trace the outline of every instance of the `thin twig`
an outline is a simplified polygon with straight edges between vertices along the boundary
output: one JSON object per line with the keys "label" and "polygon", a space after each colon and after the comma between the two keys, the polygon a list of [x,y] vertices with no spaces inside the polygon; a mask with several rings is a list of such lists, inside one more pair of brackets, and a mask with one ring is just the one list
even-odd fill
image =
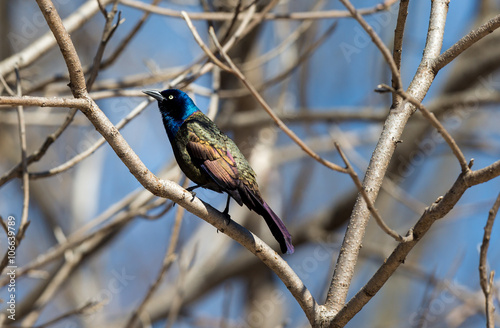
{"label": "thin twig", "polygon": [[[23,105],[19,105],[17,108],[18,120],[18,126],[21,151],[21,162],[22,180],[23,198],[22,213],[15,239],[15,247],[17,248],[24,236],[26,230],[29,225],[28,219],[29,207],[29,178],[27,168],[27,161],[26,150],[27,146],[26,137],[26,130]],[[9,249],[8,248],[0,264],[0,274],[8,264],[16,265],[17,263],[10,262],[8,254]],[[18,69],[16,67],[17,95],[18,97],[22,97],[22,91],[20,74]]]}
{"label": "thin twig", "polygon": [[[256,4],[254,1],[252,4],[243,16],[242,21],[235,32],[231,36],[228,41],[224,44],[223,48],[226,52],[230,49],[247,34],[255,28],[263,19],[263,15],[272,9],[280,0],[271,0],[266,7],[258,14],[260,15],[255,15],[256,11]],[[196,76],[200,76],[210,71],[213,67],[211,62],[209,62],[200,67],[199,69],[195,74]]]}
{"label": "thin twig", "polygon": [[[307,20],[303,22],[278,45],[274,47],[268,51],[262,54],[255,58],[250,59],[242,64],[242,71],[246,72],[253,69],[260,67],[264,64],[280,54],[288,48],[292,44],[310,28],[316,20]],[[320,0],[315,3],[311,10],[312,11],[322,7],[324,3],[324,0]]]}
{"label": "thin twig", "polygon": [[175,203],[173,202],[168,202],[168,205],[166,199],[159,198],[160,204],[157,206],[162,206],[160,205],[166,204],[164,207],[159,213],[155,214],[150,214],[146,213],[139,216],[147,220],[152,220],[150,221],[156,220],[162,217],[168,212],[172,209]]}
{"label": "thin twig", "polygon": [[[389,195],[415,213],[419,215],[425,210],[426,204],[413,197],[398,184],[392,180],[389,176],[385,176],[381,188]],[[350,155],[350,160],[354,163],[353,167],[365,168],[369,165],[363,157],[356,149],[348,135],[338,127],[335,127],[331,134],[333,139],[337,140],[343,147],[343,151],[348,155]]]}
{"label": "thin twig", "polygon": [[219,108],[219,100],[220,98],[219,93],[221,81],[221,72],[219,68],[220,67],[214,67],[212,74],[212,86],[213,92],[210,96],[210,100],[208,108],[207,115],[210,119],[214,120],[218,112]]}
{"label": "thin twig", "polygon": [[[28,97],[0,97],[0,104],[31,106],[46,107],[63,107],[72,108],[66,117],[65,121],[58,127],[56,131],[48,136],[38,150],[27,156],[27,165],[29,165],[40,160],[45,154],[49,148],[62,134],[71,123],[77,112],[77,108],[87,107],[89,103],[86,99],[63,98]],[[20,162],[7,172],[0,178],[0,186],[1,186],[15,177],[21,176],[22,170],[22,163]]]}
{"label": "thin twig", "polygon": [[[89,17],[96,13],[99,7],[107,5],[112,0],[106,0],[102,3],[98,1],[97,8],[95,2],[89,1],[81,7],[75,14],[79,19],[75,20],[73,14],[64,21],[68,23],[64,25],[55,8],[51,2],[45,3],[42,1],[37,1],[46,19],[51,16],[55,22],[49,24],[53,33],[48,32],[43,37],[38,40],[37,45],[33,44],[32,47],[25,49],[26,54],[19,61],[24,67],[34,61],[45,52],[49,50],[55,43],[52,34],[56,36],[55,29],[66,31],[65,26],[71,32],[81,26]],[[41,159],[48,149],[66,129],[71,123],[77,112],[76,108],[72,108],[62,125],[52,134],[47,137],[45,141],[39,149],[28,157],[27,164],[28,165]],[[69,70],[71,85],[73,94],[81,96],[84,89],[85,79],[82,74],[74,74]],[[17,165],[0,179],[0,186],[19,174],[22,165]],[[72,43],[66,41],[70,40],[69,35],[64,39],[57,40],[61,49],[65,49],[72,57],[77,56],[75,50],[67,49],[67,45]],[[78,60],[67,64],[73,66],[76,72],[81,73],[81,65]],[[7,61],[0,63],[0,73],[2,70],[2,64],[6,64],[4,69],[8,69],[9,62]],[[31,57],[29,57],[33,52],[28,50],[34,47],[38,52]],[[37,106],[51,106],[44,103]],[[42,4],[45,4],[45,10],[42,9]],[[66,107],[73,107],[80,108],[76,106],[63,106]],[[8,59],[17,59],[13,56]],[[74,66],[77,62],[79,65]]]}
{"label": "thin twig", "polygon": [[219,66],[222,69],[226,71],[231,72],[231,68],[230,68],[221,62],[205,44],[198,33],[196,29],[192,23],[189,17],[185,11],[181,11],[181,13],[186,22],[188,27],[192,33],[196,42],[197,42],[200,47],[205,53],[212,61],[215,65]]}
{"label": "thin twig", "polygon": [[[145,204],[154,196],[150,195],[144,199],[144,193],[132,192],[121,200],[110,207],[93,220],[82,227],[69,236],[63,244],[59,244],[51,248],[27,264],[17,270],[17,277],[20,277],[37,269],[59,258],[69,250],[76,248],[85,242],[89,242],[95,238],[100,238],[103,236],[108,236],[114,232],[120,227],[125,226],[132,218],[145,215],[147,211],[158,205],[156,203],[150,206]],[[94,227],[102,223],[112,217],[115,217],[110,221],[95,231],[91,231]],[[4,286],[9,281],[3,278],[0,282],[0,286]],[[133,202],[139,199],[141,200],[139,204],[134,205]],[[126,207],[131,207],[127,210],[125,210]],[[167,207],[170,209],[173,207]]]}
{"label": "thin twig", "polygon": [[[383,121],[387,114],[381,110],[373,108],[363,108],[355,107],[348,107],[322,108],[321,110],[313,108],[297,108],[285,107],[285,109],[277,114],[281,119],[289,124],[308,124],[317,122],[326,123],[339,123],[353,121],[365,121],[369,123],[378,123]],[[267,113],[261,111],[254,113],[254,110],[234,114],[230,117],[221,117],[217,123],[223,129],[233,129],[253,127],[273,122]]]}
{"label": "thin twig", "polygon": [[[20,69],[24,68],[30,65],[55,46],[56,44],[53,34],[49,31],[37,38],[37,39],[27,47],[21,51],[7,58],[0,62],[0,75],[6,76],[10,73],[14,71],[16,66]],[[65,19],[63,25],[68,33],[72,33],[81,27],[93,16],[99,11],[99,6],[96,0],[89,0],[84,3]],[[107,5],[111,0],[102,0],[102,5]]]}
{"label": "thin twig", "polygon": [[468,164],[465,157],[453,138],[445,128],[439,121],[434,114],[429,111],[422,103],[412,96],[401,89],[396,89],[384,84],[378,85],[378,90],[383,91],[388,91],[399,94],[399,95],[419,109],[423,115],[437,130],[441,134],[443,138],[447,143],[456,157],[460,165],[462,172],[466,172],[469,168]]}
{"label": "thin twig", "polygon": [[[393,56],[396,67],[400,73],[401,64],[402,50],[406,21],[408,13],[408,7],[410,0],[402,0],[399,2],[399,6],[397,22],[395,30],[394,42],[393,51]],[[393,87],[397,88],[396,87],[393,83]]]}
{"label": "thin twig", "polygon": [[433,61],[433,68],[436,73],[442,68],[448,64],[459,55],[464,51],[476,43],[484,37],[488,35],[500,27],[500,14],[491,19],[487,22],[483,24],[478,28],[470,32],[458,41],[452,46]]}
{"label": "thin twig", "polygon": [[500,206],[500,194],[499,194],[494,204],[490,210],[486,224],[484,228],[484,234],[482,243],[480,248],[479,271],[480,285],[485,297],[485,308],[487,323],[486,328],[495,328],[493,294],[493,285],[494,271],[487,272],[487,254],[489,246],[493,225]]}
{"label": "thin twig", "polygon": [[[121,55],[127,46],[140,30],[150,15],[150,12],[144,12],[139,20],[125,38],[122,39],[120,43],[110,56],[106,59],[100,64],[100,69],[104,69],[108,67],[115,62],[117,58]],[[156,5],[162,0],[153,0],[151,5]]]}
{"label": "thin twig", "polygon": [[[66,171],[74,166],[92,154],[103,145],[107,141],[102,137],[91,146],[87,149],[76,155],[67,161],[57,166],[45,171],[34,172],[30,172],[30,179],[36,179],[48,177],[56,175]],[[117,124],[116,123],[116,127],[119,131],[124,127],[142,112],[152,102],[149,100],[142,102]]]}
{"label": "thin twig", "polygon": [[105,300],[99,301],[101,302],[90,301],[85,304],[79,308],[72,310],[57,317],[51,320],[40,325],[35,326],[32,328],[44,328],[49,327],[63,320],[76,315],[88,315],[92,314],[102,308],[105,304]]}
{"label": "thin twig", "polygon": [[[110,12],[106,11],[104,7],[100,8],[106,20],[101,39],[98,49],[94,58],[92,67],[90,70],[90,74],[86,84],[87,86],[87,90],[90,91],[98,75],[99,71],[101,67],[101,63],[105,48],[111,38],[118,27],[123,21],[121,19],[121,10],[120,13],[117,9],[119,1],[115,0],[113,6]],[[118,14],[117,23],[113,25],[113,22],[118,11]],[[99,5],[101,6],[100,0]]]}
{"label": "thin twig", "polygon": [[[130,318],[125,327],[132,328],[137,320],[139,318],[151,297],[158,288],[165,274],[176,259],[177,255],[175,254],[182,220],[184,215],[184,208],[179,206],[176,213],[174,226],[172,232],[169,245],[164,258],[161,269],[154,283],[151,285],[142,301]],[[186,188],[188,182],[186,178],[185,186]]]}
{"label": "thin twig", "polygon": [[[226,42],[231,34],[232,30],[237,23],[239,14],[243,11],[247,10],[250,6],[254,4],[252,2],[248,7],[248,8],[241,8],[242,6],[242,0],[238,0],[238,2],[235,7],[232,20],[226,30],[224,36],[220,39],[222,39],[222,44]],[[209,21],[209,26],[214,26],[214,22],[213,21]]]}
{"label": "thin twig", "polygon": [[[17,95],[16,94],[10,87],[7,82],[1,74],[0,75],[0,81],[6,90],[9,95],[13,96]],[[1,91],[0,93],[1,95]]]}
{"label": "thin twig", "polygon": [[[30,106],[45,107],[68,108],[79,108],[77,109],[86,108],[89,106],[89,102],[85,99],[65,98],[46,98],[48,97],[16,96],[8,97],[4,96],[0,96],[0,105],[19,106]],[[0,107],[0,109],[5,108],[9,108],[7,107]]]}
{"label": "thin twig", "polygon": [[403,86],[398,66],[395,61],[390,51],[370,25],[366,22],[360,13],[354,7],[349,0],[340,0],[348,10],[351,14],[359,23],[368,34],[371,38],[373,42],[379,49],[384,58],[388,64],[392,72],[393,84],[394,82],[396,90],[403,87]]}
{"label": "thin twig", "polygon": [[3,229],[7,235],[8,237],[8,227],[6,223],[4,221],[2,216],[0,216],[0,227],[1,225]]}
{"label": "thin twig", "polygon": [[347,170],[321,157],[302,141],[293,131],[289,129],[283,121],[278,117],[253,86],[239,70],[221,46],[217,39],[214,31],[210,28],[209,32],[215,45],[216,45],[224,58],[231,68],[230,72],[235,74],[248,89],[274,121],[279,128],[283,131],[302,149],[311,157],[323,165],[335,171],[343,173],[347,173]]}
{"label": "thin twig", "polygon": [[335,146],[346,166],[347,172],[351,177],[358,190],[361,194],[366,203],[369,210],[377,223],[382,230],[397,241],[400,242],[405,242],[410,240],[414,237],[410,235],[406,237],[402,236],[392,229],[385,223],[369,198],[360,181],[358,176],[350,164],[350,163],[337,142],[335,142]]}
{"label": "thin twig", "polygon": [[[29,165],[40,160],[45,154],[51,145],[52,145],[71,123],[78,110],[74,108],[72,108],[66,117],[62,125],[53,133],[49,135],[39,149],[34,152],[27,157],[27,164]],[[0,187],[12,179],[21,175],[22,171],[22,163],[19,163],[3,175],[0,179]],[[61,100],[61,98],[55,98],[53,99]],[[83,99],[72,99],[79,101]]]}
{"label": "thin twig", "polygon": [[[338,18],[347,18],[351,17],[351,13],[344,10],[330,10],[328,11],[318,11],[300,12],[280,14],[276,13],[266,13],[263,18],[266,20],[274,20],[278,19],[283,20],[312,20]],[[146,4],[145,3],[133,0],[121,0],[121,3],[126,6],[153,13],[173,17],[182,18],[181,12],[170,9]],[[193,12],[188,14],[192,20],[202,20],[225,21],[233,20],[234,14],[229,12]],[[360,15],[369,15],[384,11],[391,7],[398,0],[387,0],[373,7],[359,9],[358,11]]]}
{"label": "thin twig", "polygon": [[31,307],[21,323],[22,326],[32,327],[38,319],[43,309],[53,298],[55,294],[61,286],[68,278],[81,261],[83,257],[83,253],[77,249],[76,251],[72,253],[72,256],[67,258],[63,265],[58,269],[56,274],[52,277],[50,281],[44,289]]}
{"label": "thin twig", "polygon": [[[395,30],[394,35],[393,56],[396,67],[400,75],[401,73],[401,66],[402,50],[406,20],[408,13],[408,7],[410,0],[402,0],[399,4],[399,8],[397,21]],[[393,103],[392,107],[397,109],[400,105],[400,98],[397,94],[393,94]],[[397,89],[396,82],[397,78],[393,73],[392,80],[392,86]]]}
{"label": "thin twig", "polygon": [[[23,106],[18,106],[19,132],[20,138],[21,152],[22,174],[23,196],[23,202],[22,215],[16,238],[16,244],[18,245],[23,237],[28,224],[29,195],[29,178],[27,169],[27,152],[26,129],[24,115],[24,111]],[[15,70],[17,82],[17,96],[21,97],[22,95],[21,80],[18,69]]]}
{"label": "thin twig", "polygon": [[269,79],[260,85],[255,88],[259,91],[264,90],[270,87],[274,84],[281,81],[286,78],[290,77],[291,73],[295,70],[304,62],[310,59],[314,51],[327,40],[330,35],[335,31],[337,26],[337,22],[333,22],[317,40],[308,46],[308,47],[295,61],[295,62],[290,64],[288,68],[284,70],[275,76]]}

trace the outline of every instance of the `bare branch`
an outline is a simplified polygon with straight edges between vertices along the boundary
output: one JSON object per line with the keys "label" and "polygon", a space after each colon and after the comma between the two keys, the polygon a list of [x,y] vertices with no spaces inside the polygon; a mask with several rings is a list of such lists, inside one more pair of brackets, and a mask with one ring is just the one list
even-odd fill
{"label": "bare branch", "polygon": [[[261,67],[264,63],[268,62],[280,54],[285,50],[292,44],[297,41],[297,39],[313,26],[314,20],[307,20],[302,22],[299,26],[278,45],[267,52],[253,59],[250,59],[242,64],[242,71],[247,71]],[[316,9],[320,8],[324,5],[324,1],[322,0],[321,1],[317,1],[311,9],[311,11],[315,11]]]}
{"label": "bare branch", "polygon": [[[29,165],[40,160],[45,154],[49,148],[65,130],[71,123],[73,119],[77,112],[77,109],[73,108],[67,115],[65,120],[61,126],[53,133],[48,136],[40,148],[36,151],[31,154],[27,157],[27,164]],[[22,163],[19,163],[10,170],[3,175],[0,179],[0,187],[7,182],[16,177],[20,176],[22,169]],[[72,101],[81,100],[79,99],[69,99]],[[0,96],[0,102],[2,100]]]}
{"label": "bare branch", "polygon": [[[343,18],[351,17],[351,13],[347,11],[335,10],[329,10],[331,11],[301,12],[283,14],[269,13],[265,14],[264,19],[268,20],[272,19],[295,20],[320,19]],[[182,14],[178,11],[173,10],[156,6],[149,5],[135,0],[121,0],[121,4],[134,8],[149,12],[172,17],[182,18]],[[229,21],[233,19],[234,15],[233,13],[223,12],[213,12],[193,13],[195,12],[187,14],[193,20],[202,20],[225,21]],[[358,11],[360,15],[369,15],[386,10],[398,0],[387,0],[373,7],[360,9]],[[237,19],[241,19],[239,16]]]}
{"label": "bare branch", "polygon": [[388,64],[392,72],[393,82],[396,86],[396,90],[403,87],[399,70],[399,68],[392,55],[390,51],[377,34],[373,29],[364,19],[360,13],[354,7],[349,0],[340,0],[352,15],[369,35],[374,43],[379,49],[384,58]]}
{"label": "bare branch", "polygon": [[372,277],[358,293],[336,314],[332,327],[342,327],[353,318],[382,287],[396,270],[405,260],[408,254],[430,229],[433,223],[442,218],[449,213],[460,199],[466,190],[475,185],[500,176],[500,160],[491,165],[482,169],[475,171],[469,171],[461,174],[457,179],[453,185],[444,196],[438,198],[432,205],[427,208],[413,228],[409,230],[409,234],[413,234],[414,238],[409,241],[400,243]]}
{"label": "bare branch", "polygon": [[63,320],[76,315],[89,315],[101,309],[104,305],[104,300],[100,302],[96,302],[90,301],[78,308],[70,311],[59,316],[40,325],[35,326],[32,328],[45,328],[53,325]]}
{"label": "bare branch", "polygon": [[480,250],[479,268],[480,284],[485,297],[485,308],[487,323],[486,328],[495,328],[493,294],[493,285],[494,271],[491,271],[488,275],[487,268],[487,254],[493,226],[497,214],[500,207],[500,194],[499,194],[492,208],[490,209],[487,222],[484,228],[484,235]]}
{"label": "bare branch", "polygon": [[[5,76],[9,73],[13,72],[16,66],[17,66],[21,69],[30,65],[49,50],[56,44],[53,34],[49,31],[32,43],[25,49],[0,62],[0,75]],[[69,34],[80,28],[85,23],[94,15],[99,11],[99,6],[96,0],[88,0],[71,15],[64,20],[64,24]],[[105,5],[113,0],[102,0],[102,4]]]}
{"label": "bare branch", "polygon": [[420,110],[423,115],[437,130],[441,134],[443,138],[448,144],[452,151],[456,157],[460,165],[463,173],[469,170],[468,164],[465,157],[453,138],[435,116],[435,115],[428,110],[422,103],[407,93],[400,89],[396,90],[384,84],[379,85],[380,90],[387,90],[396,93],[412,104]]}
{"label": "bare branch", "polygon": [[410,235],[406,237],[403,237],[389,227],[383,220],[376,209],[373,204],[370,200],[366,192],[363,188],[362,184],[358,177],[358,176],[350,164],[347,158],[340,147],[338,143],[334,143],[341,157],[346,165],[347,170],[358,190],[363,197],[366,203],[369,210],[379,226],[384,232],[393,238],[397,241],[408,241],[414,237]]}
{"label": "bare branch", "polygon": [[[127,35],[126,37],[122,39],[120,43],[110,56],[106,60],[101,63],[100,68],[103,69],[108,67],[115,62],[117,58],[121,55],[127,46],[136,35],[140,31],[144,24],[150,16],[150,12],[145,12],[142,16]],[[156,6],[161,0],[153,0],[151,4]]]}
{"label": "bare branch", "polygon": [[[80,109],[89,107],[89,103],[86,99],[64,98],[54,98],[38,97],[22,96],[10,97],[0,96],[0,105],[8,105],[9,107],[20,106],[33,106],[44,107],[67,108],[76,108]],[[3,106],[0,108],[9,108]]]}
{"label": "bare branch", "polygon": [[[17,234],[16,239],[16,245],[18,245],[23,237],[28,224],[29,195],[29,180],[27,164],[27,152],[26,129],[24,115],[24,111],[23,106],[18,106],[19,133],[20,137],[21,152],[22,174],[23,198],[23,202],[22,215]],[[17,96],[21,97],[22,95],[21,81],[18,68],[16,69],[17,89]]]}
{"label": "bare branch", "polygon": [[192,33],[195,40],[207,56],[211,59],[213,63],[222,69],[231,72],[231,68],[230,68],[221,62],[212,52],[205,44],[201,38],[186,12],[182,11],[181,13],[186,22],[188,27]]}
{"label": "bare branch", "polygon": [[[341,248],[328,293],[325,305],[330,312],[337,313],[344,305],[357,261],[359,251],[370,214],[363,197],[358,195]],[[376,200],[389,164],[399,140],[409,118],[414,112],[411,104],[406,103],[397,108],[391,110],[384,124],[381,135],[372,156],[363,182],[363,186],[372,202]],[[439,55],[441,47],[448,6],[448,0],[436,0],[432,2],[429,27],[426,46],[422,60],[416,75],[410,84],[408,92],[418,99],[423,99],[434,78],[432,72],[427,65],[427,61]]]}
{"label": "bare branch", "polygon": [[[175,253],[176,251],[177,242],[179,237],[181,224],[184,214],[184,207],[179,207],[176,214],[175,221],[171,236],[169,245],[164,258],[161,269],[154,283],[151,285],[142,301],[130,318],[125,326],[127,328],[132,328],[137,320],[140,316],[154,292],[157,290],[164,276],[170,267],[177,257]],[[187,187],[186,182],[183,187]]]}
{"label": "bare branch", "polygon": [[[48,177],[64,172],[73,167],[80,162],[92,154],[98,149],[105,143],[105,139],[101,137],[90,147],[84,151],[76,155],[64,163],[57,166],[48,170],[39,172],[29,172],[30,179],[36,179]],[[152,102],[148,100],[141,103],[119,122],[116,124],[116,128],[120,130],[141,113]]]}
{"label": "bare branch", "polygon": [[[21,151],[22,186],[23,190],[23,196],[22,215],[15,238],[15,247],[18,247],[24,237],[25,232],[29,224],[28,220],[29,206],[29,180],[27,168],[27,163],[26,150],[27,146],[26,137],[26,130],[23,106],[18,106],[17,110],[18,118],[18,125],[20,141]],[[9,249],[7,249],[0,263],[0,274],[10,261],[9,258]],[[21,80],[20,78],[19,71],[16,67],[17,93],[18,97],[22,96]],[[18,263],[10,263],[14,265]]]}
{"label": "bare branch", "polygon": [[[88,90],[90,91],[96,79],[98,74],[101,67],[101,63],[104,53],[106,46],[111,38],[118,27],[123,21],[121,19],[121,12],[118,13],[117,23],[113,25],[114,19],[117,13],[118,0],[113,0],[114,2],[113,6],[110,12],[108,12],[102,7],[101,11],[102,11],[106,19],[105,27],[104,27],[100,43],[98,49],[94,58],[93,65],[86,85]],[[98,5],[101,5],[100,1]]]}
{"label": "bare branch", "polygon": [[[402,0],[399,4],[399,8],[397,22],[394,34],[393,57],[398,72],[401,74],[401,67],[402,49],[404,37],[404,33],[408,11],[409,0]],[[392,107],[396,108],[400,106],[400,100],[397,95],[393,94],[393,102]],[[397,84],[398,78],[393,73],[392,80],[392,86],[397,89]]]}
{"label": "bare branch", "polygon": [[70,37],[58,13],[51,0],[37,0],[37,4],[39,5],[41,11],[45,18],[50,29],[55,38],[66,63],[68,69],[70,80],[70,88],[75,98],[82,98],[86,96],[87,92],[85,79],[83,74],[83,70],[78,55]]}
{"label": "bare branch", "polygon": [[458,41],[456,43],[434,60],[433,64],[433,68],[436,73],[442,68],[448,64],[454,59],[458,56],[464,51],[473,45],[484,37],[488,35],[500,27],[500,14],[491,19],[487,22],[483,24],[478,28],[470,32],[465,36]]}

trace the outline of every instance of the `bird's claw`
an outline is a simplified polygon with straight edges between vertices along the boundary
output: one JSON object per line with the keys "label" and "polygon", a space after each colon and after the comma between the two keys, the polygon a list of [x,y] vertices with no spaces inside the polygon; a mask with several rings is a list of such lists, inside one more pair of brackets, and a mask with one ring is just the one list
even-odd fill
{"label": "bird's claw", "polygon": [[[231,217],[228,213],[224,212],[222,213],[224,216],[224,222],[227,227],[229,225],[231,221]],[[224,233],[224,229],[222,227],[221,229],[217,229],[217,232],[219,232],[219,231],[223,233]]]}
{"label": "bird's claw", "polygon": [[227,227],[229,225],[231,221],[231,217],[227,212],[223,212],[224,217],[225,215],[224,222]]}
{"label": "bird's claw", "polygon": [[191,202],[194,201],[196,194],[196,192],[192,191],[188,191],[191,193],[192,197]]}

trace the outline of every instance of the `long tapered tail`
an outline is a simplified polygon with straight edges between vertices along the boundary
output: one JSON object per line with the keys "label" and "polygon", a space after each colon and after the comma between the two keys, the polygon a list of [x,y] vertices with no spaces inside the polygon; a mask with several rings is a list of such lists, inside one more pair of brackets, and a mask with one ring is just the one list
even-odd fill
{"label": "long tapered tail", "polygon": [[274,212],[268,205],[265,201],[262,201],[262,206],[265,211],[260,212],[262,213],[256,212],[261,215],[262,215],[271,231],[276,240],[279,242],[282,253],[292,254],[294,252],[294,248],[292,244],[291,236],[283,222]]}
{"label": "long tapered tail", "polygon": [[294,248],[292,244],[291,236],[283,222],[274,212],[265,201],[261,199],[252,193],[250,193],[254,201],[254,206],[253,210],[264,218],[272,234],[278,242],[280,246],[282,253],[292,254],[294,252]]}
{"label": "long tapered tail", "polygon": [[242,184],[243,188],[238,189],[228,193],[231,197],[237,201],[240,206],[244,204],[251,210],[255,211],[258,214],[263,217],[271,232],[280,245],[281,253],[293,254],[294,249],[291,236],[283,222],[262,198],[258,189],[258,187],[251,189],[247,186]]}

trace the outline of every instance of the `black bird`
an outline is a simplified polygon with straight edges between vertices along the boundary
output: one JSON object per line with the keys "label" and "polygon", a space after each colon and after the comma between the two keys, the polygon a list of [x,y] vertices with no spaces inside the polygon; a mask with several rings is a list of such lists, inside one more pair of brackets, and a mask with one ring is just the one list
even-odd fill
{"label": "black bird", "polygon": [[228,197],[224,214],[228,215],[230,196],[241,206],[244,204],[264,218],[274,237],[279,243],[282,252],[290,254],[294,252],[290,234],[284,224],[263,199],[260,193],[255,173],[235,143],[216,126],[214,122],[201,112],[188,95],[182,91],[175,89],[168,89],[163,91],[149,90],[142,91],[157,100],[163,123],[174,153],[177,163],[188,178],[192,180],[196,185],[187,190],[191,191],[199,187],[207,188],[220,193],[226,192]]}

